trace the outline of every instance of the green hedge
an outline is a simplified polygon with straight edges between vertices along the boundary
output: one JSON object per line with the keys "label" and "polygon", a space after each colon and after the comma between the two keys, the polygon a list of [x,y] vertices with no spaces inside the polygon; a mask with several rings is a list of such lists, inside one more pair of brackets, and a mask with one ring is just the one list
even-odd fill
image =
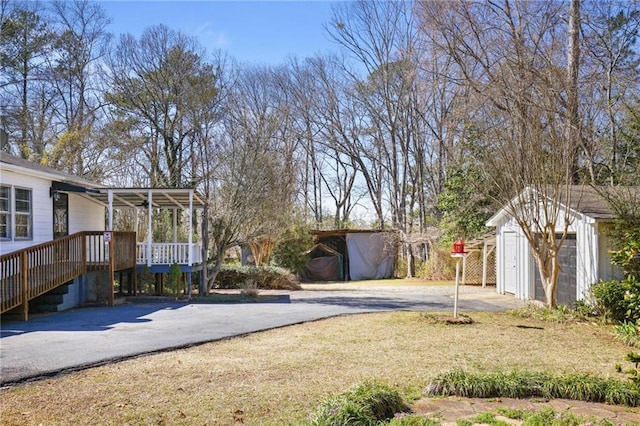
{"label": "green hedge", "polygon": [[249,280],[253,280],[257,285],[259,289],[288,290],[300,290],[301,288],[298,280],[295,275],[283,268],[271,267],[241,266],[223,266],[216,277],[214,288],[223,289],[239,289],[241,284]]}

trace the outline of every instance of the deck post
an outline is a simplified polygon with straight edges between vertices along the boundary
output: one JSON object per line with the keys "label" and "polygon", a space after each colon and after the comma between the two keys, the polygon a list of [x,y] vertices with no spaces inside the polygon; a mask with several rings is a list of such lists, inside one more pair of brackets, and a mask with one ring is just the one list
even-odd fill
{"label": "deck post", "polygon": [[111,189],[109,189],[107,193],[108,203],[108,231],[113,231],[113,193]]}
{"label": "deck post", "polygon": [[487,241],[484,241],[482,254],[483,254],[482,276],[482,287],[485,288],[487,283],[487,278],[488,266],[487,268],[488,258],[487,248],[488,244]]}
{"label": "deck post", "polygon": [[188,231],[188,266],[191,266],[193,264],[192,253],[192,236],[193,230],[192,232],[193,222],[193,190],[189,190],[189,207],[188,218],[189,222]]}
{"label": "deck post", "polygon": [[28,321],[28,305],[29,301],[28,280],[28,262],[27,251],[25,250],[21,252],[20,257],[21,281],[22,305],[22,315],[24,321]]}
{"label": "deck post", "polygon": [[153,196],[151,190],[148,190],[147,201],[147,210],[148,222],[147,227],[148,225],[147,234],[147,266],[151,268],[152,258],[152,224]]}
{"label": "deck post", "polygon": [[461,283],[462,285],[466,285],[466,255],[462,260],[462,281]]}
{"label": "deck post", "polygon": [[115,266],[115,255],[116,243],[115,245],[116,233],[111,231],[111,239],[109,243],[109,267],[108,271],[109,275],[109,286],[110,290],[109,297],[109,305],[114,307],[114,292],[115,288],[114,284]]}

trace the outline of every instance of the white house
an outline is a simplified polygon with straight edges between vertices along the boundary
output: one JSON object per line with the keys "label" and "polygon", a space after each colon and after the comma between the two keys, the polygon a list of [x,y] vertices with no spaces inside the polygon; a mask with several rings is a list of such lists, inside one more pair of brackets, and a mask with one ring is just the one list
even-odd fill
{"label": "white house", "polygon": [[[0,314],[20,309],[26,320],[30,301],[65,286],[65,294],[53,310],[62,310],[89,302],[114,304],[114,273],[119,272],[121,293],[124,273],[128,275],[128,290],[136,294],[135,271],[147,266],[152,273],[166,273],[172,264],[177,262],[191,283],[191,273],[202,268],[201,244],[193,239],[193,213],[195,208],[204,206],[202,197],[192,188],[112,188],[3,153],[0,157]],[[137,241],[136,229],[125,231],[115,230],[113,224],[114,212],[120,209],[142,210],[147,223],[145,241]],[[173,241],[153,241],[152,222],[154,210],[169,209],[174,211]],[[186,241],[178,241],[177,223],[178,211],[182,212],[187,229]]]}
{"label": "white house", "polygon": [[103,186],[79,177],[67,174],[3,153],[0,158],[0,255],[49,241],[75,233],[88,230],[97,231],[105,231],[105,222],[106,206],[88,194],[98,195]]}
{"label": "white house", "polygon": [[[582,300],[588,292],[590,285],[601,279],[607,280],[621,277],[621,271],[610,263],[610,238],[607,232],[616,216],[610,206],[592,187],[575,186],[571,188],[572,195],[569,203],[560,203],[560,219],[556,225],[556,233],[562,233],[564,228],[564,213],[568,208],[570,220],[567,237],[562,246],[560,254],[561,271],[558,284],[557,303],[571,305],[577,300]],[[496,228],[496,280],[497,292],[512,294],[520,299],[545,301],[545,297],[537,266],[532,254],[528,241],[519,225],[505,206],[491,218],[485,225]],[[527,188],[519,198],[525,196],[533,190]]]}

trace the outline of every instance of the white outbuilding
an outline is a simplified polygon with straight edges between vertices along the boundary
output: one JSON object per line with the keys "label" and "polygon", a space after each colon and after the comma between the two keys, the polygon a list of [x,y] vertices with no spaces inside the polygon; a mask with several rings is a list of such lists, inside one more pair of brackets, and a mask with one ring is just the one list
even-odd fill
{"label": "white outbuilding", "polygon": [[[569,203],[560,203],[560,219],[556,225],[556,233],[561,234],[564,229],[564,212],[569,208],[569,221],[568,233],[560,252],[560,260],[561,270],[558,285],[557,304],[572,305],[575,301],[584,299],[588,292],[590,285],[600,280],[616,279],[621,277],[621,270],[611,264],[609,253],[610,247],[609,231],[616,216],[609,203],[591,187],[575,186],[571,188],[571,195]],[[496,227],[496,287],[498,293],[515,295],[518,299],[545,301],[545,296],[538,270],[531,248],[523,231],[510,212],[509,208],[505,206],[487,221],[487,226]],[[517,199],[527,199],[535,191],[528,187]]]}

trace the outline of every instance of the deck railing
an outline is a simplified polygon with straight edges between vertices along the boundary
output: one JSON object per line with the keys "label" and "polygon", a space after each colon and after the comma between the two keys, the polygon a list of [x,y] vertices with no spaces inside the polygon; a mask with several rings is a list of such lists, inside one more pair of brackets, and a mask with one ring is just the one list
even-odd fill
{"label": "deck railing", "polygon": [[137,263],[150,266],[156,264],[172,264],[174,263],[186,265],[193,265],[201,262],[201,243],[152,243],[149,252],[149,245],[145,242],[139,242],[137,245]]}
{"label": "deck railing", "polygon": [[110,269],[112,271],[136,267],[134,254],[136,236],[134,232],[114,232],[110,235],[112,239],[110,244],[105,244],[103,232],[90,232],[82,232],[0,256],[0,314],[20,306],[25,320],[28,316],[28,301],[74,279],[88,270]]}

